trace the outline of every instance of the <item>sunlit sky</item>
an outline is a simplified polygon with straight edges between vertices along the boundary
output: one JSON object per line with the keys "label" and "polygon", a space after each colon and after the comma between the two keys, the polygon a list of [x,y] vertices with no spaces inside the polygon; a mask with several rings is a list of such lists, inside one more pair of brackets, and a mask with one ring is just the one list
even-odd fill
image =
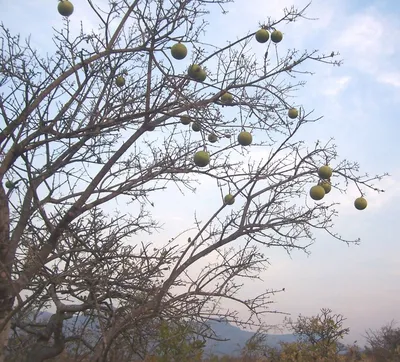
{"label": "sunlit sky", "polygon": [[[291,258],[282,250],[269,251],[271,266],[262,276],[264,282],[249,282],[243,289],[244,295],[263,288],[286,288],[285,293],[276,294],[274,309],[298,315],[314,315],[323,307],[328,307],[345,316],[352,333],[346,340],[364,342],[362,335],[367,328],[378,328],[393,319],[400,322],[400,244],[396,227],[400,213],[400,171],[399,167],[400,151],[398,147],[400,92],[400,2],[392,0],[314,0],[307,13],[309,18],[319,18],[314,21],[305,20],[283,25],[280,29],[285,35],[280,47],[326,51],[339,51],[345,63],[340,67],[309,64],[309,70],[316,71],[315,75],[309,77],[307,85],[299,91],[296,102],[324,117],[320,123],[307,127],[303,136],[310,142],[318,138],[325,141],[334,136],[341,157],[359,161],[362,170],[372,175],[389,172],[391,176],[382,181],[379,187],[385,189],[384,195],[367,192],[368,208],[361,212],[354,209],[353,202],[358,190],[350,189],[347,195],[333,195],[340,203],[340,216],[336,222],[336,231],[350,239],[361,238],[361,245],[349,247],[326,235],[318,235],[318,240],[311,248],[310,257],[296,251]],[[231,40],[255,30],[269,16],[276,18],[282,17],[284,6],[305,6],[307,1],[289,0],[272,1],[240,0],[225,6],[228,14],[223,16],[216,7],[208,19],[210,24],[205,39],[223,45],[226,40]],[[192,224],[195,210],[199,215],[210,215],[219,203],[209,202],[215,194],[214,183],[203,183],[195,194],[171,192],[159,195],[156,200],[156,215],[166,224],[163,233],[151,236],[152,242],[162,243]],[[32,34],[32,41],[43,50],[51,43],[51,27],[62,27],[62,19],[55,10],[57,2],[34,0],[22,3],[2,0],[2,21],[13,31],[25,36]],[[78,28],[81,20],[88,21],[88,15],[79,8],[79,1],[75,1],[75,12],[71,22]],[[279,323],[283,317],[268,314],[265,321],[272,324]],[[180,206],[171,208],[171,204]]]}

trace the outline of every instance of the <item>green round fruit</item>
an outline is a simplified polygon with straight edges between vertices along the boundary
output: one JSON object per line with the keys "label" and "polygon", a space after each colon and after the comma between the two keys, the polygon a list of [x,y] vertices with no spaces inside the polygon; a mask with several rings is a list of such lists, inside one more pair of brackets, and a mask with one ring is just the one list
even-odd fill
{"label": "green round fruit", "polygon": [[249,132],[243,131],[238,135],[238,140],[239,144],[243,146],[247,146],[251,144],[252,142],[252,136]]}
{"label": "green round fruit", "polygon": [[195,122],[193,122],[192,126],[192,130],[195,132],[199,132],[201,129],[200,124],[199,124]]}
{"label": "green round fruit", "polygon": [[298,110],[296,108],[292,108],[290,109],[289,109],[288,113],[288,117],[292,119],[294,119],[298,117]]}
{"label": "green round fruit", "polygon": [[228,205],[230,205],[234,204],[235,200],[236,199],[232,196],[234,195],[228,194],[224,197],[224,203]]}
{"label": "green round fruit", "polygon": [[325,181],[320,182],[320,186],[322,186],[324,188],[325,192],[325,194],[328,194],[331,190],[331,185],[329,181],[323,180]]}
{"label": "green round fruit", "polygon": [[207,78],[207,75],[205,71],[197,64],[192,64],[188,69],[188,76],[197,81],[202,82]]}
{"label": "green round fruit", "polygon": [[123,87],[125,85],[125,81],[124,77],[120,76],[119,75],[116,79],[116,85],[119,87]]}
{"label": "green round fruit", "polygon": [[177,43],[171,47],[171,53],[172,57],[178,60],[184,59],[186,57],[187,53],[187,49],[185,45],[181,43]]}
{"label": "green round fruit", "polygon": [[214,143],[218,141],[218,137],[214,134],[209,134],[208,137],[208,141],[212,143]]}
{"label": "green round fruit", "polygon": [[364,210],[367,206],[367,200],[363,197],[359,197],[354,201],[354,205],[357,210]]}
{"label": "green round fruit", "polygon": [[268,41],[269,39],[269,33],[268,31],[264,29],[261,29],[257,31],[255,35],[256,40],[260,43],[264,43]]}
{"label": "green round fruit", "polygon": [[194,64],[190,66],[189,65],[188,72],[189,77],[194,78],[196,77],[197,73],[201,71],[201,67],[197,64]]}
{"label": "green round fruit", "polygon": [[279,43],[281,40],[282,42],[283,36],[282,32],[278,31],[279,30],[274,30],[271,34],[271,40],[275,43]]}
{"label": "green round fruit", "polygon": [[320,167],[318,170],[318,174],[321,179],[329,179],[332,175],[332,169],[328,166],[327,165]]}
{"label": "green round fruit", "polygon": [[9,180],[7,180],[5,184],[6,188],[11,189],[15,187],[13,186],[15,186],[13,182]]}
{"label": "green round fruit", "polygon": [[69,16],[73,13],[74,9],[74,8],[73,4],[69,1],[67,0],[63,0],[58,3],[58,11],[60,14],[60,15],[68,17]]}
{"label": "green round fruit", "polygon": [[191,119],[188,115],[184,115],[180,117],[180,120],[183,125],[189,125],[191,123]]}
{"label": "green round fruit", "polygon": [[202,69],[196,74],[195,80],[199,82],[203,82],[205,81],[207,77],[207,73]]}
{"label": "green round fruit", "polygon": [[226,92],[220,97],[220,101],[225,104],[231,104],[233,100],[233,95],[228,92]]}
{"label": "green round fruit", "polygon": [[310,191],[310,195],[312,199],[317,200],[321,200],[325,195],[325,191],[323,187],[319,185],[317,185],[312,187],[311,187]]}
{"label": "green round fruit", "polygon": [[194,163],[199,167],[204,167],[208,165],[210,161],[210,156],[208,152],[204,151],[199,151],[195,153],[194,158]]}

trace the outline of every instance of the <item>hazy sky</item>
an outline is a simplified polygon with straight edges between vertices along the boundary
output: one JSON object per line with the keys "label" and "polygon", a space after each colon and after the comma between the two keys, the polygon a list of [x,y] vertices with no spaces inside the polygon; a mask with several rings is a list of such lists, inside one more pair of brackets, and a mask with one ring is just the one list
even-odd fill
{"label": "hazy sky", "polygon": [[[385,195],[367,192],[368,208],[361,212],[354,209],[353,202],[358,195],[356,190],[350,189],[347,195],[329,194],[342,203],[338,208],[341,214],[336,223],[336,231],[348,238],[361,238],[361,245],[350,247],[322,234],[312,248],[310,257],[298,252],[290,259],[284,251],[272,251],[271,266],[263,277],[264,281],[246,285],[243,292],[248,293],[264,288],[286,288],[286,292],[276,295],[274,309],[291,313],[309,315],[315,314],[324,306],[348,317],[347,324],[351,329],[349,341],[363,341],[361,334],[368,328],[378,328],[393,319],[400,321],[400,245],[396,227],[400,213],[400,180],[398,134],[400,130],[397,112],[400,108],[400,7],[399,1],[379,0],[375,1],[357,0],[315,0],[307,12],[308,18],[320,18],[316,21],[301,20],[281,27],[285,40],[279,45],[286,48],[317,49],[329,53],[333,50],[340,52],[344,63],[342,67],[320,66],[309,68],[317,73],[310,77],[307,85],[299,93],[296,101],[324,116],[320,123],[306,128],[303,137],[311,142],[318,138],[326,141],[333,135],[341,157],[359,161],[361,168],[373,175],[387,171],[392,175],[378,186],[386,190]],[[257,29],[259,21],[264,21],[268,16],[281,17],[283,6],[295,5],[301,7],[306,1],[288,0],[272,1],[241,0],[226,6],[229,13],[224,16],[215,10],[209,18],[208,39],[220,44]],[[153,236],[151,240],[162,243],[193,222],[191,217],[195,210],[201,215],[210,215],[219,203],[213,201],[216,186],[212,183],[203,183],[195,195],[188,194],[184,197],[174,191],[156,198],[157,214],[166,224],[163,234]],[[62,19],[55,10],[57,1],[44,3],[40,0],[32,0],[21,5],[16,1],[0,0],[2,7],[2,20],[12,30],[26,36],[32,32],[32,40],[44,50],[50,42],[51,26],[61,27]],[[75,1],[74,25],[79,26],[79,20],[88,21],[88,15],[79,8],[80,1]],[[265,318],[268,323],[278,323],[282,318],[271,314]],[[170,203],[181,206],[171,209]]]}

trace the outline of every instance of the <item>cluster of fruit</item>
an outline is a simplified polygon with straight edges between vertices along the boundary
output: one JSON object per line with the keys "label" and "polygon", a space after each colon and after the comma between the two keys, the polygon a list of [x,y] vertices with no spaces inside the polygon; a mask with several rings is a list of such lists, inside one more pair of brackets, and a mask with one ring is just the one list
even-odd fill
{"label": "cluster of fruit", "polygon": [[[330,177],[332,176],[332,169],[326,165],[318,168],[318,176],[321,178],[317,185],[310,188],[310,197],[317,201],[322,200],[324,196],[331,191]],[[276,44],[282,41],[283,35],[281,31],[274,29],[270,34],[266,29],[262,28],[255,33],[255,39],[260,43],[266,43],[269,39]],[[188,69],[188,76],[192,79],[199,82],[203,82],[207,79],[207,74],[203,68],[197,64],[191,64]],[[188,52],[186,46],[179,41],[171,47],[171,55],[174,59],[181,60],[185,58]],[[208,152],[203,150],[195,153],[194,158],[195,165],[199,167],[206,167],[210,161],[210,156]],[[74,6],[69,0],[60,0],[58,6],[58,10],[61,15],[68,17],[74,12]],[[239,144],[243,146],[249,146],[252,142],[252,134],[246,131],[241,131],[237,139]],[[192,130],[198,133],[201,129],[200,124],[194,121],[193,124],[191,118],[187,115],[180,116],[181,124],[188,125],[192,124]],[[233,95],[228,92],[224,92],[219,99],[222,104],[232,104],[233,100]],[[359,210],[364,210],[367,206],[367,202],[364,197],[360,197],[355,200],[354,205]],[[288,118],[293,119],[298,118],[299,112],[295,107],[288,110]],[[224,197],[224,204],[231,205],[235,202],[235,198],[230,193]],[[122,75],[118,75],[115,82],[118,87],[123,87],[125,84],[125,79]],[[214,133],[208,134],[208,141],[212,143],[217,142],[218,138]],[[6,181],[6,187],[11,189],[15,185],[10,181]],[[150,130],[155,130],[153,125]]]}
{"label": "cluster of fruit", "polygon": [[270,37],[270,33],[267,30],[262,28],[255,33],[255,37],[258,42],[261,43],[265,43],[271,38],[271,41],[275,43],[279,43],[283,39],[283,35],[282,32],[275,29],[271,34],[271,36]]}
{"label": "cluster of fruit", "polygon": [[[325,165],[318,169],[318,176],[321,178],[317,185],[311,187],[310,192],[310,197],[317,201],[322,200],[326,194],[328,194],[331,190],[331,184],[330,179],[333,172],[329,166]],[[354,201],[354,205],[356,209],[360,210],[364,210],[367,206],[367,202],[365,198],[361,196]]]}

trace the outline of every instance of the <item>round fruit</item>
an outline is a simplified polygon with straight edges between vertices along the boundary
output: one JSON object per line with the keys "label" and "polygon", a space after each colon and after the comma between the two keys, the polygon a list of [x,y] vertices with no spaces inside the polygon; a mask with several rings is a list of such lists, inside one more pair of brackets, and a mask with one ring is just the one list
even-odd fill
{"label": "round fruit", "polygon": [[325,181],[325,180],[321,182],[320,181],[320,186],[322,186],[324,188],[325,192],[325,194],[328,194],[331,190],[331,185],[329,181]]}
{"label": "round fruit", "polygon": [[125,85],[125,81],[124,77],[120,76],[119,75],[116,79],[116,85],[119,87],[123,87]]}
{"label": "round fruit", "polygon": [[194,78],[196,77],[198,73],[202,70],[200,66],[198,64],[194,64],[190,66],[189,65],[188,72],[189,77]]}
{"label": "round fruit", "polygon": [[298,117],[298,110],[296,108],[292,108],[290,109],[289,109],[288,113],[288,117],[292,119],[294,119]]}
{"label": "round fruit", "polygon": [[328,166],[327,165],[320,167],[318,170],[318,174],[321,179],[329,179],[332,175],[332,169]]}
{"label": "round fruit", "polygon": [[261,29],[257,31],[255,35],[256,40],[260,43],[264,43],[268,41],[269,39],[269,33],[268,31],[264,29]]}
{"label": "round fruit", "polygon": [[228,205],[230,205],[234,204],[235,200],[236,199],[232,196],[234,195],[228,194],[224,197],[224,203]]}
{"label": "round fruit", "polygon": [[192,126],[192,130],[195,132],[199,132],[201,128],[199,124],[195,122],[193,122]]}
{"label": "round fruit", "polygon": [[312,199],[317,200],[321,200],[325,195],[325,191],[323,187],[319,185],[317,185],[312,187],[311,187],[310,191],[310,195]]}
{"label": "round fruit", "polygon": [[364,210],[367,206],[367,200],[361,196],[354,201],[354,205],[356,209],[360,210]]}
{"label": "round fruit", "polygon": [[74,7],[72,3],[71,2],[67,0],[63,0],[58,3],[58,11],[62,16],[66,16],[66,17],[70,16],[73,12],[74,11]]}
{"label": "round fruit", "polygon": [[14,186],[15,186],[13,182],[9,180],[7,180],[5,184],[6,188],[7,188],[9,189],[14,188]]}
{"label": "round fruit", "polygon": [[278,31],[279,30],[274,30],[271,34],[271,39],[274,43],[278,43],[283,39],[283,35],[282,32]]}
{"label": "round fruit", "polygon": [[186,57],[187,53],[187,49],[185,45],[181,43],[177,43],[171,47],[171,53],[172,57],[178,60],[184,59]]}
{"label": "round fruit", "polygon": [[209,134],[208,137],[208,141],[212,143],[213,143],[217,142],[218,138],[215,134]]}
{"label": "round fruit", "polygon": [[180,120],[183,125],[189,125],[191,123],[191,119],[188,115],[184,115],[180,117]]}
{"label": "round fruit", "polygon": [[220,101],[225,104],[229,104],[232,103],[233,99],[233,95],[228,92],[226,92],[220,97]]}
{"label": "round fruit", "polygon": [[204,167],[208,165],[210,161],[210,156],[208,152],[204,151],[199,151],[195,153],[194,158],[194,163],[199,167]]}
{"label": "round fruit", "polygon": [[195,80],[200,82],[204,82],[207,77],[207,73],[202,69],[196,74]]}
{"label": "round fruit", "polygon": [[249,132],[243,131],[238,135],[238,140],[239,144],[243,146],[247,146],[251,144],[252,142],[252,136]]}

